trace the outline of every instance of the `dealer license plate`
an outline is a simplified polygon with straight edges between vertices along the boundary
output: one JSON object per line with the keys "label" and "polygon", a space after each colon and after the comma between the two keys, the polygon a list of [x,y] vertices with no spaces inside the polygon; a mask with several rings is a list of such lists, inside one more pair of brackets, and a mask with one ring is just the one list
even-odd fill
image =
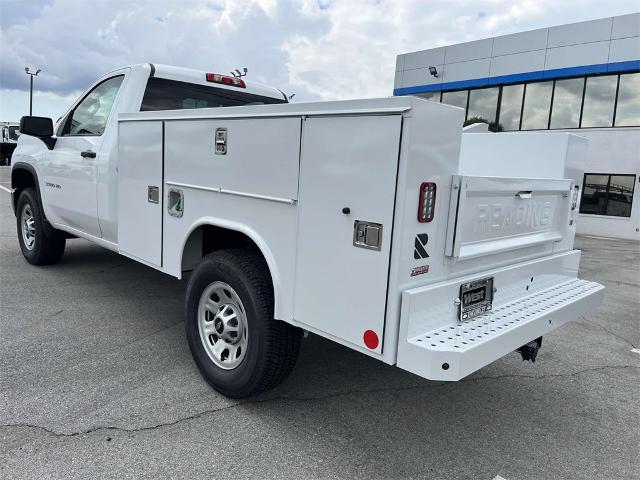
{"label": "dealer license plate", "polygon": [[459,320],[467,320],[482,314],[492,309],[493,289],[493,277],[486,278],[465,283],[460,286],[460,299]]}

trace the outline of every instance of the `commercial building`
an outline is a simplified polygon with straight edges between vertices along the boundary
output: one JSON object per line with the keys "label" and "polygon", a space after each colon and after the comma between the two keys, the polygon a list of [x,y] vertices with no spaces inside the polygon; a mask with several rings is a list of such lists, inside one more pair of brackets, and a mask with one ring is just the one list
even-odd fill
{"label": "commercial building", "polygon": [[640,240],[640,78],[640,13],[626,15],[552,27],[398,55],[396,65],[394,95],[414,95],[464,108],[466,119],[482,116],[500,134],[517,131],[573,132],[590,140],[587,156],[581,165],[569,165],[582,189],[578,233]]}

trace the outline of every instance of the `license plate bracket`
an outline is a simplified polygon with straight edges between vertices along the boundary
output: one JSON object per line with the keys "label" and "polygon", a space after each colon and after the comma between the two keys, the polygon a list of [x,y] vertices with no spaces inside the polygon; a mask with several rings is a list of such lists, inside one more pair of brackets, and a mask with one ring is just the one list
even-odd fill
{"label": "license plate bracket", "polygon": [[484,278],[461,284],[459,298],[460,302],[458,319],[461,321],[467,320],[492,310],[493,290],[493,276]]}

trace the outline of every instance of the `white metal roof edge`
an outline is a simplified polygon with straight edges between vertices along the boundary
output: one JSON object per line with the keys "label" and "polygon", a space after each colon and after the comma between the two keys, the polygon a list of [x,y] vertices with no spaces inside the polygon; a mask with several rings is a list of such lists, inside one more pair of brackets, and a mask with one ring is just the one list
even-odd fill
{"label": "white metal roof edge", "polygon": [[118,122],[160,120],[191,120],[213,118],[230,118],[306,116],[341,115],[368,114],[383,114],[402,113],[411,109],[414,101],[427,101],[419,98],[408,96],[392,97],[356,100],[279,104],[210,108],[182,110],[170,110],[123,113],[118,116]]}
{"label": "white metal roof edge", "polygon": [[[106,77],[110,76],[117,72],[128,69],[143,69],[149,72],[153,67],[154,71],[153,76],[157,78],[179,81],[200,85],[213,87],[226,90],[239,91],[279,99],[285,99],[284,93],[275,87],[243,77],[242,78],[246,85],[245,89],[239,90],[238,87],[209,82],[206,81],[206,73],[213,70],[201,70],[190,68],[154,63],[139,63],[117,68],[108,72],[101,76],[97,83]],[[230,76],[222,72],[217,71],[213,73]]]}

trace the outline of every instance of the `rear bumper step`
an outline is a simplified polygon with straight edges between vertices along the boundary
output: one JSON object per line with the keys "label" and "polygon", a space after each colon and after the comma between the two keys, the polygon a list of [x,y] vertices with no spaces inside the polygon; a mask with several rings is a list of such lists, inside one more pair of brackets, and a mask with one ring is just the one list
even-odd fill
{"label": "rear bumper step", "polygon": [[[601,304],[603,299],[604,287],[598,283],[577,279],[572,279],[497,307],[490,312],[458,325],[442,327],[422,333],[407,340],[405,347],[411,350],[412,366],[404,365],[403,367],[428,379],[454,381],[459,380],[479,369]],[[415,363],[419,357],[419,366]]]}

